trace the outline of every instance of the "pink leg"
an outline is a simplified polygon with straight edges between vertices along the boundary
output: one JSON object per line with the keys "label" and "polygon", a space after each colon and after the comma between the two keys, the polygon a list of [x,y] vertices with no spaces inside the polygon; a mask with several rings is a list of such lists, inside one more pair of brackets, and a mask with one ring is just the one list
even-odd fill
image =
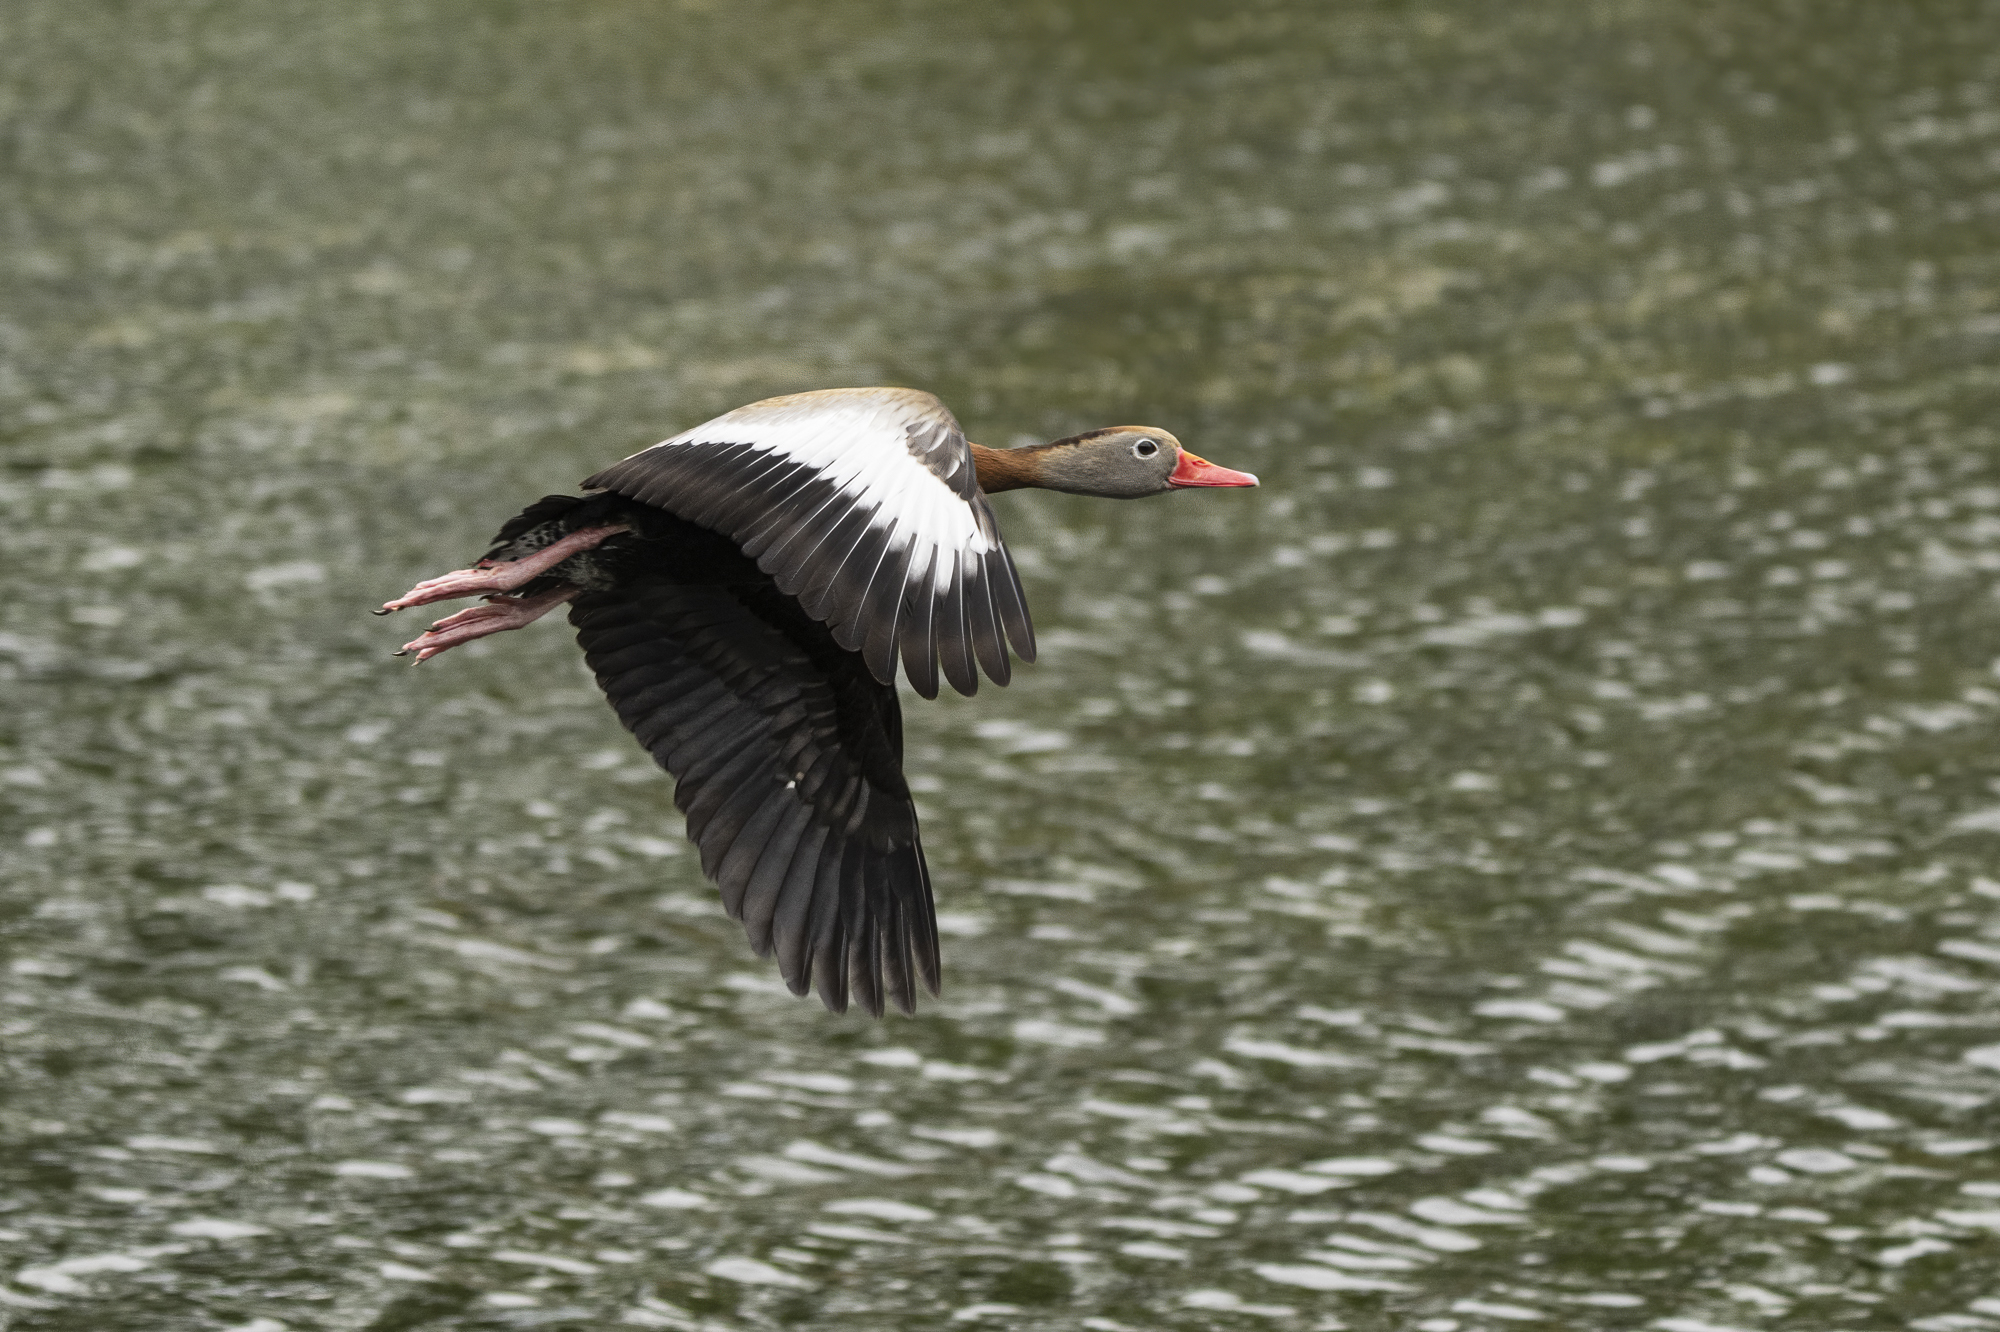
{"label": "pink leg", "polygon": [[574,555],[593,549],[610,537],[631,530],[622,524],[579,530],[522,559],[488,564],[484,562],[470,569],[455,571],[420,583],[398,599],[385,603],[378,615],[438,601],[477,595],[509,592],[525,584]]}
{"label": "pink leg", "polygon": [[422,662],[450,648],[493,634],[523,627],[577,596],[583,590],[571,584],[533,597],[492,596],[485,604],[465,609],[434,622],[431,628],[393,655],[406,655],[414,652],[417,661]]}

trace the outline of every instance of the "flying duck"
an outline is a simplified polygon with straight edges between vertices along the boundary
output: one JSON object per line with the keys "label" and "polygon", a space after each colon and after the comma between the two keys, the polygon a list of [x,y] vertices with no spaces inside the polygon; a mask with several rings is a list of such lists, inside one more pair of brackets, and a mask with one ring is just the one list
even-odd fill
{"label": "flying duck", "polygon": [[798,393],[751,403],[635,454],[583,481],[584,496],[546,496],[506,523],[477,564],[421,583],[376,613],[478,595],[483,603],[442,618],[399,651],[422,662],[462,643],[526,625],[565,603],[588,664],[624,726],[677,782],[674,798],[708,875],[759,956],[774,954],[794,995],[815,986],[827,1009],[914,1010],[914,981],[939,994],[940,962],[931,886],[903,761],[897,665],[920,696],[936,698],[940,677],[965,696],[976,692],[980,673],[1005,686],[1013,654],[1034,661],[1034,633],[1020,582],[986,497],[1021,487],[1130,499],[1186,488],[1256,486],[1256,477],[1201,460],[1161,428],[1119,425],[1036,446],[997,451],[971,443],[938,397],[908,388],[857,388]]}

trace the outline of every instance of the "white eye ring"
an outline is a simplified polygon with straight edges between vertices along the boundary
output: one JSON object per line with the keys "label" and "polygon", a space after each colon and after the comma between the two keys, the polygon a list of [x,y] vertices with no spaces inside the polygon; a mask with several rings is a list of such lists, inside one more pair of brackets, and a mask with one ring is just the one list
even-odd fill
{"label": "white eye ring", "polygon": [[1134,456],[1140,458],[1149,458],[1157,454],[1160,445],[1155,440],[1148,438],[1143,438],[1133,445],[1132,450]]}

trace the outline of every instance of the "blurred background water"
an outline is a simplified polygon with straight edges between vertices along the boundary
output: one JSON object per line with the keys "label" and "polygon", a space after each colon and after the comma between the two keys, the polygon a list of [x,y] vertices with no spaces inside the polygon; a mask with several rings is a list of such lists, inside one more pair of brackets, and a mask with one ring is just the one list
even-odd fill
{"label": "blurred background water", "polygon": [[[2000,1329],[2000,605],[2000,7],[1990,1],[1396,3],[632,3],[12,3],[0,10],[0,505],[9,594],[1,607],[0,1325],[20,1329],[807,1328],[1186,1329]],[[998,500],[1046,648],[1010,689],[909,707],[910,753],[946,930],[947,995],[914,1020],[838,1019],[790,998],[712,902],[655,773],[597,696],[565,631],[549,624],[409,669],[367,607],[473,554],[519,504],[717,411],[775,392],[877,382],[932,388],[993,446],[1129,419],[1160,424],[1265,488],[1121,505],[1040,494]]]}

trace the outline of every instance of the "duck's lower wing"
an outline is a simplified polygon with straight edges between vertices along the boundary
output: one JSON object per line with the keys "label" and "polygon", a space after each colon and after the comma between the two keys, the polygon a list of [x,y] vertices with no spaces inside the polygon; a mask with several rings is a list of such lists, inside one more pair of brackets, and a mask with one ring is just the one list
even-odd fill
{"label": "duck's lower wing", "polygon": [[895,688],[875,680],[857,653],[839,648],[829,631],[772,588],[642,582],[578,596],[570,612],[589,665],[623,723],[677,782],[675,796],[707,873],[760,956],[776,953],[784,980],[796,995],[814,985],[828,1009],[844,1012],[850,999],[877,1016],[887,1000],[912,1012],[917,980],[934,995],[939,992],[939,957],[933,900],[912,800],[901,773],[901,719]]}

